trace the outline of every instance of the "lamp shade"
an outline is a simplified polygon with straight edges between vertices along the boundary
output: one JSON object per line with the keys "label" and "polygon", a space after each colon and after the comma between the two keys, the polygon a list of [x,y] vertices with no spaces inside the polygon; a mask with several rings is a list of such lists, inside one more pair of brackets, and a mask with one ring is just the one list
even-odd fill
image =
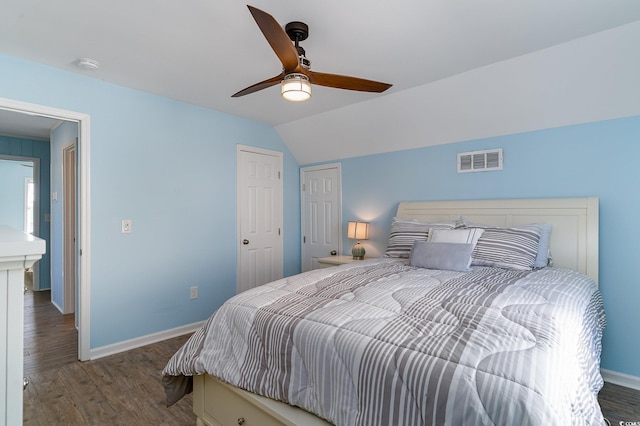
{"label": "lamp shade", "polygon": [[284,76],[281,84],[282,96],[285,99],[291,101],[305,101],[311,98],[311,85],[306,75],[299,73],[291,73]]}
{"label": "lamp shade", "polygon": [[363,240],[367,240],[368,238],[369,227],[369,223],[366,222],[348,221],[347,237],[351,239]]}

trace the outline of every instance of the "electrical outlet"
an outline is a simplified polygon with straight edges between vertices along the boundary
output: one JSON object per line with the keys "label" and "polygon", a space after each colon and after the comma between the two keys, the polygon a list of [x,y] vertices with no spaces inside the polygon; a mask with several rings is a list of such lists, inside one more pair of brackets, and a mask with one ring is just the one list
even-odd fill
{"label": "electrical outlet", "polygon": [[198,286],[193,286],[191,287],[190,288],[190,298],[191,300],[199,298],[198,297]]}
{"label": "electrical outlet", "polygon": [[122,219],[121,228],[122,233],[127,234],[132,232],[132,221],[130,220],[125,220],[127,219],[123,220]]}

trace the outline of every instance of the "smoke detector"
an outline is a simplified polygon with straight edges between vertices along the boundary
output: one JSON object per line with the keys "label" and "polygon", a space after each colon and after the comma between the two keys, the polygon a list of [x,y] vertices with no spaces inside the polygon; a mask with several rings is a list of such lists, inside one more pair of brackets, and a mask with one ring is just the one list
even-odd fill
{"label": "smoke detector", "polygon": [[99,62],[93,59],[87,58],[80,58],[76,61],[76,65],[81,69],[93,71],[98,70],[100,65]]}

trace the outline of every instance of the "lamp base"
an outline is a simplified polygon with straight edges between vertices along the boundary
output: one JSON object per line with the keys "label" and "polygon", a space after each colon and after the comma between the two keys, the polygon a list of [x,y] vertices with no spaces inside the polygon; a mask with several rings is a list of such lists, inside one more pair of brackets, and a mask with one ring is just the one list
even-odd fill
{"label": "lamp base", "polygon": [[365,249],[359,242],[353,247],[352,251],[352,255],[354,260],[364,260],[365,253]]}

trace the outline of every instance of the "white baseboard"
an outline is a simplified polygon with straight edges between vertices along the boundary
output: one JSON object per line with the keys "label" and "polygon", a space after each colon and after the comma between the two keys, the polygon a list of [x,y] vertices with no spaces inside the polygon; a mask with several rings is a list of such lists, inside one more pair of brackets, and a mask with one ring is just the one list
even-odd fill
{"label": "white baseboard", "polygon": [[640,377],[630,375],[613,371],[611,370],[601,369],[601,373],[603,378],[606,382],[630,388],[640,390]]}
{"label": "white baseboard", "polygon": [[115,354],[134,349],[161,341],[191,333],[195,331],[203,325],[205,321],[202,321],[171,329],[124,341],[109,345],[104,346],[90,350],[90,359],[92,360]]}

